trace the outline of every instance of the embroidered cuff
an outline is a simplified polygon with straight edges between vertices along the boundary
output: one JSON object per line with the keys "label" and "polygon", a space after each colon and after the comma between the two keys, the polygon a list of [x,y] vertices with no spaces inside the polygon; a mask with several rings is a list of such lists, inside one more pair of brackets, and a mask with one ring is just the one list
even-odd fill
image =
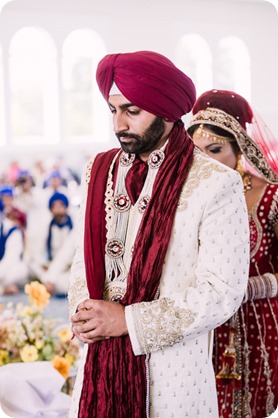
{"label": "embroidered cuff", "polygon": [[[131,331],[130,336],[134,352],[141,354],[145,354],[162,349],[169,346],[172,346],[182,340],[184,331],[194,322],[196,314],[188,309],[186,309],[174,306],[174,301],[167,298],[163,298],[150,302],[144,302],[131,305],[128,309],[126,314],[129,322],[128,323]],[[131,322],[128,315],[132,315],[133,321]]]}
{"label": "embroidered cuff", "polygon": [[70,285],[68,295],[69,306],[69,310],[70,316],[74,314],[76,311],[78,305],[83,301],[89,297],[87,288],[85,284],[84,280],[79,278],[74,283]]}

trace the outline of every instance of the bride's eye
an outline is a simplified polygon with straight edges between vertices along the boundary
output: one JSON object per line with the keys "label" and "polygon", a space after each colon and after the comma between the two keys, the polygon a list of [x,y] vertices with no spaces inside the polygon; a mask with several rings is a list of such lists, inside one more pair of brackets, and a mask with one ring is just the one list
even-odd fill
{"label": "bride's eye", "polygon": [[209,150],[211,153],[216,154],[220,153],[222,149],[222,147],[217,147]]}

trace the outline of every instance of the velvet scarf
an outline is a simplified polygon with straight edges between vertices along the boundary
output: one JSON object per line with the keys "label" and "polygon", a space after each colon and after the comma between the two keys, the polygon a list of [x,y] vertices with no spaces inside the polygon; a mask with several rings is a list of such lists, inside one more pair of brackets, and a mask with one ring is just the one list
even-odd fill
{"label": "velvet scarf", "polygon": [[[170,238],[176,210],[181,190],[193,160],[193,142],[187,134],[181,120],[176,122],[165,150],[166,158],[159,170],[154,183],[152,196],[143,216],[134,246],[134,253],[127,280],[127,289],[121,304],[126,306],[134,303],[153,300],[158,289],[164,261]],[[84,378],[79,407],[79,418],[146,418],[146,378],[145,355],[137,356],[133,354],[129,335],[105,340],[89,345],[84,371]],[[92,169],[88,192],[85,220],[84,253],[87,282],[90,298],[102,300],[105,280],[104,250],[105,244],[105,221],[104,200],[108,171],[113,158],[118,150],[114,149],[106,153],[99,154],[95,160]]]}

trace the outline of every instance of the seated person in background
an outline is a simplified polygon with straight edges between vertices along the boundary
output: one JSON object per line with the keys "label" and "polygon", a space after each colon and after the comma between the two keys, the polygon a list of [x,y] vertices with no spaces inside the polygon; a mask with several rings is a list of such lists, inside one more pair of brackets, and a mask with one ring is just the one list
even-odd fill
{"label": "seated person in background", "polygon": [[27,221],[26,228],[26,232],[30,237],[33,233],[36,238],[38,226],[42,223],[42,219],[50,220],[50,214],[47,206],[49,198],[46,201],[46,197],[43,190],[35,185],[32,176],[28,170],[20,170],[17,178],[15,184],[14,198],[14,202],[17,208],[26,213]]}
{"label": "seated person in background", "polygon": [[15,182],[15,189],[14,198],[15,206],[22,211],[26,213],[28,218],[28,223],[30,215],[34,211],[38,212],[45,207],[44,196],[43,190],[35,185],[34,181],[32,176],[28,170],[20,170],[17,178]]}
{"label": "seated person in background", "polygon": [[48,177],[44,183],[43,189],[45,198],[48,200],[53,194],[57,192],[62,193],[67,196],[68,196],[68,189],[65,181],[62,177],[60,172],[57,170],[55,170],[50,173]]}
{"label": "seated person in background", "polygon": [[22,229],[23,233],[25,229],[27,224],[27,220],[26,213],[17,207],[15,200],[14,193],[14,188],[12,185],[2,184],[0,188],[0,199],[2,200],[3,206],[3,210],[6,215],[9,214],[14,220],[18,227]]}
{"label": "seated person in background", "polygon": [[49,209],[53,218],[48,222],[42,222],[39,226],[36,237],[32,234],[27,234],[27,241],[25,257],[28,262],[30,271],[30,278],[39,280],[45,284],[48,291],[54,295],[67,295],[70,270],[74,249],[73,224],[72,218],[68,213],[69,202],[67,196],[61,193],[54,193],[49,200]]}
{"label": "seated person in background", "polygon": [[0,294],[15,294],[19,292],[19,287],[24,285],[26,283],[28,275],[28,267],[23,259],[24,245],[24,241],[22,229],[19,227],[17,218],[14,218],[12,210],[5,213],[5,206],[0,198]]}
{"label": "seated person in background", "polygon": [[75,248],[75,232],[73,228],[68,234],[61,247],[57,252],[54,258],[52,259],[47,268],[41,275],[41,282],[44,283],[47,289],[52,295],[61,296],[67,296],[68,287],[69,285],[71,264],[74,256]]}

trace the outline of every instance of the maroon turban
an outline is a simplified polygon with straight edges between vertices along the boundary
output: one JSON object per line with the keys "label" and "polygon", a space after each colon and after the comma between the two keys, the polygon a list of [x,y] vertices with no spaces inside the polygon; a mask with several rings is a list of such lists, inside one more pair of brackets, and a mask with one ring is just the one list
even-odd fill
{"label": "maroon turban", "polygon": [[162,55],[155,52],[147,51],[137,51],[139,52],[106,55],[100,62],[97,69],[96,76],[97,81],[100,91],[107,101],[114,81],[122,94],[132,103],[142,109],[160,117],[166,118],[170,121],[175,122],[191,110],[196,98],[195,87],[191,79],[175,66],[169,59]]}
{"label": "maroon turban", "polygon": [[242,127],[246,130],[246,123],[252,123],[253,114],[252,110],[248,103],[243,97],[236,93],[231,91],[223,90],[218,90],[214,89],[206,92],[201,95],[197,100],[194,106],[192,111],[194,115],[200,111],[208,108],[214,108],[219,109],[223,111],[231,116],[239,122]]}

